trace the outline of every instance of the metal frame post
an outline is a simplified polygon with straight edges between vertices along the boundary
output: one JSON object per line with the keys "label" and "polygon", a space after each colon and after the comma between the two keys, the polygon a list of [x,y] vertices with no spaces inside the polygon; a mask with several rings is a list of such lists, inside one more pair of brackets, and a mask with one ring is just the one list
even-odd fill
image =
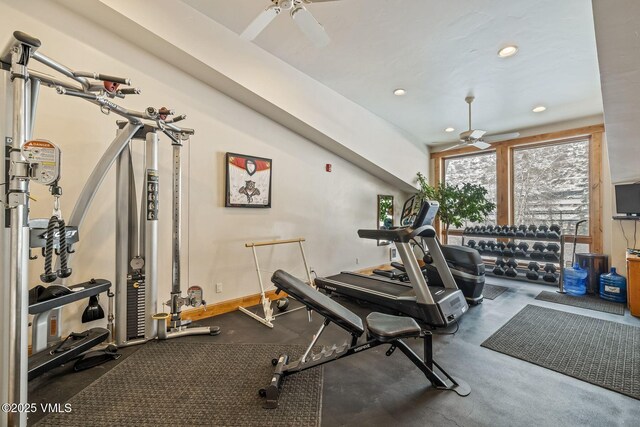
{"label": "metal frame post", "polygon": [[181,218],[182,200],[181,187],[182,183],[181,152],[182,144],[179,140],[172,143],[173,166],[172,183],[172,270],[171,309],[171,328],[178,328],[182,326],[180,317],[181,309],[180,299],[181,297],[181,236]]}
{"label": "metal frame post", "polygon": [[[181,228],[182,208],[182,163],[181,152],[183,145],[182,140],[190,141],[186,134],[175,135],[168,135],[172,141],[173,168],[172,187],[172,286],[170,302],[171,314],[157,313],[152,317],[157,321],[158,333],[158,339],[169,339],[192,335],[216,335],[220,333],[220,327],[187,327],[192,321],[181,319],[182,305],[192,305],[191,295],[182,298],[181,282],[181,250],[182,232]],[[167,316],[170,320],[170,331],[167,331],[166,320]]]}
{"label": "metal frame post", "polygon": [[145,340],[155,339],[157,335],[157,322],[152,317],[157,311],[158,267],[158,220],[157,215],[149,216],[152,210],[149,205],[151,201],[157,206],[158,200],[152,201],[146,200],[146,195],[150,185],[159,185],[159,181],[151,182],[150,177],[154,175],[158,177],[158,135],[154,130],[146,133],[144,179],[145,186],[142,193],[145,200],[143,213],[145,220],[144,233],[145,288]]}
{"label": "metal frame post", "polygon": [[[127,342],[127,309],[127,288],[129,264],[131,258],[129,237],[131,225],[130,219],[130,185],[131,159],[130,146],[128,143],[118,156],[116,164],[116,258],[115,298],[116,298],[115,326],[115,337],[111,338],[115,340],[116,345],[120,346]],[[124,130],[119,130],[117,134],[121,134]]]}
{"label": "metal frame post", "polygon": [[[7,188],[7,175],[8,171],[5,166],[8,159],[8,149],[10,148],[12,132],[12,109],[13,98],[10,94],[11,84],[9,71],[2,66],[0,78],[0,136],[2,144],[2,157],[0,165],[1,198],[2,203],[0,207],[0,323],[6,327],[0,327],[0,379],[8,378],[9,368],[9,321],[10,317],[9,290],[10,285],[9,278],[9,229],[7,221],[8,210],[5,208]],[[8,382],[0,380],[0,403],[8,402]],[[0,425],[4,425],[6,420],[3,413]]]}
{"label": "metal frame post", "polygon": [[[29,230],[28,226],[29,192],[29,166],[22,154],[22,147],[27,139],[27,133],[30,128],[29,119],[28,72],[27,67],[30,49],[25,43],[14,47],[11,53],[11,72],[13,91],[13,116],[8,189],[9,189],[8,204],[11,210],[9,283],[9,341],[8,404],[27,404],[28,347],[28,322]],[[8,425],[26,425],[27,412],[9,412],[8,417]]]}

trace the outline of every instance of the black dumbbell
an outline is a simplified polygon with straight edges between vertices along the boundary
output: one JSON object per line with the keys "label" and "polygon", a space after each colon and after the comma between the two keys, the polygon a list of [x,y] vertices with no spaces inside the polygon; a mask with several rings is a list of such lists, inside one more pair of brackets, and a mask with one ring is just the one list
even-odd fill
{"label": "black dumbbell", "polygon": [[561,232],[560,226],[556,224],[552,224],[549,228],[549,230],[547,234],[547,237],[551,239],[559,239]]}
{"label": "black dumbbell", "polygon": [[517,277],[518,273],[517,272],[518,263],[517,262],[514,258],[511,258],[506,264],[508,268],[506,269],[505,274],[506,276],[511,277]]}
{"label": "black dumbbell", "polygon": [[522,258],[526,258],[527,252],[529,248],[529,244],[526,242],[520,242],[517,246],[517,247],[514,251],[514,256]]}
{"label": "black dumbbell", "polygon": [[487,225],[485,231],[485,235],[492,235],[494,228],[494,226],[492,225]]}
{"label": "black dumbbell", "polygon": [[545,273],[543,277],[543,280],[547,282],[554,283],[557,281],[556,268],[555,264],[547,263],[544,268]]}
{"label": "black dumbbell", "polygon": [[517,226],[513,225],[511,225],[507,231],[507,236],[512,237],[516,236],[516,231],[518,231],[518,230]]}
{"label": "black dumbbell", "polygon": [[540,225],[538,228],[537,232],[536,230],[536,237],[539,238],[547,238],[549,228],[545,225]]}
{"label": "black dumbbell", "polygon": [[508,257],[510,258],[515,256],[515,250],[517,247],[515,243],[516,242],[509,242],[506,244],[506,248],[503,251],[503,256]]}
{"label": "black dumbbell", "polygon": [[497,275],[501,276],[505,274],[505,270],[504,269],[505,265],[505,261],[504,260],[499,258],[500,259],[496,259],[495,264],[493,271],[494,274]]}
{"label": "black dumbbell", "polygon": [[486,227],[485,225],[481,225],[479,230],[478,233],[482,235],[486,234]]}
{"label": "black dumbbell", "polygon": [[544,255],[544,259],[548,261],[559,261],[559,257],[558,253],[560,249],[560,246],[556,243],[550,243],[546,245],[546,249],[547,251]]}
{"label": "black dumbbell", "polygon": [[476,248],[477,242],[474,240],[470,240],[467,242],[467,246],[471,248]]}
{"label": "black dumbbell", "polygon": [[481,227],[478,225],[477,224],[474,228],[474,234],[481,234]]}
{"label": "black dumbbell", "polygon": [[497,256],[502,256],[503,254],[503,252],[506,247],[505,243],[501,242],[497,242],[494,247],[492,253]]}
{"label": "black dumbbell", "polygon": [[544,255],[543,253],[546,248],[545,244],[541,242],[535,242],[532,247],[533,251],[530,255],[531,259],[536,260],[540,260],[544,259]]}
{"label": "black dumbbell", "polygon": [[477,245],[479,247],[475,248],[481,253],[485,252],[487,248],[487,244],[484,240],[480,240]]}
{"label": "black dumbbell", "polygon": [[533,261],[528,264],[528,270],[526,274],[526,278],[529,280],[538,280],[539,278],[538,272],[540,268],[539,264],[537,262]]}
{"label": "black dumbbell", "polygon": [[515,232],[515,236],[517,237],[521,237],[521,238],[526,236],[526,232],[527,228],[526,225],[520,225]]}
{"label": "black dumbbell", "polygon": [[498,233],[498,235],[503,237],[507,237],[507,234],[509,230],[509,226],[507,225],[505,225],[501,227]]}
{"label": "black dumbbell", "polygon": [[471,227],[465,227],[463,231],[463,234],[471,234]]}
{"label": "black dumbbell", "polygon": [[528,238],[532,238],[536,237],[536,232],[537,228],[535,225],[531,224],[528,228],[525,234],[526,237]]}

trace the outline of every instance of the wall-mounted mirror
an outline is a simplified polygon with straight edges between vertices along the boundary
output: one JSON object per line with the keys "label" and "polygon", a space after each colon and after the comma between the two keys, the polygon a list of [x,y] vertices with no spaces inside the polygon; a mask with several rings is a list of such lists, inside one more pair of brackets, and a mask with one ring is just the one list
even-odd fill
{"label": "wall-mounted mirror", "polygon": [[[377,229],[388,229],[393,227],[394,209],[394,197],[391,195],[378,195],[377,214]],[[392,242],[384,240],[378,240],[378,246],[388,245]]]}

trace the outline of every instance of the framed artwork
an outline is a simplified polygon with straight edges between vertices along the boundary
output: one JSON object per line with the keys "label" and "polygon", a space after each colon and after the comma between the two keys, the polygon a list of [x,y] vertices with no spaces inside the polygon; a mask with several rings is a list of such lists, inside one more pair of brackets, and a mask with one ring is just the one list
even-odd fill
{"label": "framed artwork", "polygon": [[225,207],[268,208],[272,207],[271,206],[272,160],[264,158],[233,153],[226,153],[226,186]]}

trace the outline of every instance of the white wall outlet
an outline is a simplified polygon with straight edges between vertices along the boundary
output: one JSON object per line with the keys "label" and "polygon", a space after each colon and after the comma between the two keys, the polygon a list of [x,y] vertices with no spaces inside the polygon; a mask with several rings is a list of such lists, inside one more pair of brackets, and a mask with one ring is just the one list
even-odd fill
{"label": "white wall outlet", "polygon": [[222,293],[223,287],[222,283],[218,282],[220,283],[216,283],[216,285],[215,289],[216,293]]}

